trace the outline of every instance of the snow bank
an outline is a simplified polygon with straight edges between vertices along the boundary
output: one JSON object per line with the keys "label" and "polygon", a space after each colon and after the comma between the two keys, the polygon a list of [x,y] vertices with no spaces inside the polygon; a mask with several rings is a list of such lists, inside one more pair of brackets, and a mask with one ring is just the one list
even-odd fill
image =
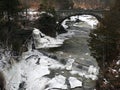
{"label": "snow bank", "polygon": [[72,66],[74,62],[74,59],[68,59],[68,61],[66,65],[66,70],[72,70]]}
{"label": "snow bank", "polygon": [[93,80],[93,81],[98,79],[97,75],[99,74],[95,75],[97,74],[92,74],[85,71],[83,71],[73,70],[69,72],[73,75],[79,75],[81,77]]}
{"label": "snow bank", "polygon": [[[62,26],[65,28],[69,28],[68,27],[66,24],[67,21],[74,21],[75,23],[74,22],[73,26],[80,27],[85,27],[92,28],[92,29],[96,28],[96,27],[99,22],[94,16],[90,15],[78,15],[76,16],[72,16],[71,15],[70,20],[66,19],[62,22]],[[77,22],[75,21],[80,20],[80,22]]]}
{"label": "snow bank", "polygon": [[54,15],[45,11],[43,11],[39,13],[40,15],[45,14],[50,15],[48,16],[54,17]]}
{"label": "snow bank", "polygon": [[67,20],[68,21],[70,21],[67,19],[63,21],[61,25],[66,29],[69,27],[66,25]]}
{"label": "snow bank", "polygon": [[[25,83],[22,88],[26,88],[26,90],[48,90],[52,88],[68,89],[67,88],[67,84],[65,84],[66,77],[65,77],[62,75],[58,75],[51,79],[45,76],[50,74],[50,70],[48,69],[60,69],[62,70],[66,68],[66,66],[72,65],[73,61],[72,64],[70,59],[67,65],[64,65],[53,59],[49,58],[45,56],[41,53],[36,50],[32,51],[30,51],[23,53],[22,57],[20,62],[17,62],[13,63],[12,67],[8,69],[7,68],[3,71],[6,78],[7,84],[6,82],[7,90],[20,90],[20,85],[22,82],[26,82]],[[45,89],[47,84],[48,85],[50,86],[46,89]],[[72,87],[77,87],[75,86],[71,83],[72,85]],[[71,79],[69,80],[71,81]]]}
{"label": "snow bank", "polygon": [[90,64],[88,71],[88,73],[96,75],[100,74],[99,73],[99,69],[91,65]]}
{"label": "snow bank", "polygon": [[69,77],[69,80],[71,88],[80,87],[82,86],[82,82],[77,79],[74,77]]}
{"label": "snow bank", "polygon": [[[4,73],[6,78],[7,84],[6,82],[7,90],[18,90],[19,88],[19,84],[24,81],[26,84],[25,88],[27,89],[25,90],[45,90],[43,89],[45,86],[46,82],[47,82],[50,80],[46,78],[42,78],[46,75],[50,74],[49,66],[53,65],[55,64],[58,68],[57,64],[58,65],[58,62],[55,60],[54,60],[42,55],[41,53],[37,51],[31,52],[30,51],[25,53],[21,56],[23,56],[22,61],[21,61],[18,63],[14,63],[14,65],[8,70],[9,69],[4,69]],[[39,64],[37,63],[39,58],[40,58]],[[62,65],[60,65],[58,66],[62,67]],[[31,55],[32,53],[32,57]],[[56,68],[55,66],[54,68]]]}
{"label": "snow bank", "polygon": [[89,15],[81,15],[83,16],[79,16],[79,19],[83,21],[88,23],[88,25],[89,25],[93,28],[99,23],[97,19],[93,16]]}
{"label": "snow bank", "polygon": [[47,36],[41,32],[40,31],[39,29],[34,28],[33,33],[33,37],[36,50],[37,49],[42,48],[46,48],[59,47],[63,44],[64,40],[58,38],[54,38]]}
{"label": "snow bank", "polygon": [[65,85],[65,79],[67,78],[61,75],[57,75],[59,76],[55,76],[55,78],[54,78],[47,83],[49,86],[50,87],[44,90],[50,90],[54,88],[63,89],[67,89],[67,85]]}

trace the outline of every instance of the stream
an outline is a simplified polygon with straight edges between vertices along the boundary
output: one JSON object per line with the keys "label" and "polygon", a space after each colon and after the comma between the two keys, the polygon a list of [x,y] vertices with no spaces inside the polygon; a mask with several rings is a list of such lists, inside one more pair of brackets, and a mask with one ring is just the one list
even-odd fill
{"label": "stream", "polygon": [[[88,70],[89,66],[92,65],[98,68],[99,68],[97,63],[96,61],[90,54],[89,46],[88,46],[89,34],[91,30],[95,29],[98,22],[96,18],[89,15],[82,15],[78,16],[73,16],[69,17],[71,18],[70,20],[68,19],[64,20],[62,24],[63,24],[64,28],[68,28],[66,29],[69,33],[67,36],[67,38],[70,38],[66,40],[62,46],[55,49],[53,49],[47,50],[51,53],[55,54],[57,56],[62,57],[67,59],[69,57],[74,59],[76,63],[79,63],[82,67],[83,65],[84,70]],[[86,85],[85,87],[87,88],[83,89],[79,89],[81,88],[75,89],[73,90],[93,90],[94,86],[95,86],[95,82],[91,80],[87,79],[85,79],[85,81],[84,81]],[[79,18],[82,21],[77,22],[75,21]],[[66,76],[70,76],[70,73],[64,73],[68,75]],[[79,78],[81,77],[77,76],[75,77]],[[81,79],[82,80],[83,82],[83,79]],[[86,19],[87,17],[87,21]],[[85,65],[85,69],[84,67]],[[90,20],[92,21],[89,21]],[[69,35],[70,34],[70,37]]]}
{"label": "stream", "polygon": [[[4,58],[6,62],[4,62],[6,66],[4,69],[2,66],[2,70],[5,76],[6,82],[6,90],[94,90],[96,84],[97,76],[99,73],[99,68],[95,59],[90,55],[90,51],[89,49],[87,40],[90,38],[89,35],[90,31],[95,28],[98,23],[97,19],[95,17],[88,15],[82,15],[78,16],[72,16],[68,19],[64,20],[62,24],[63,26],[68,32],[64,34],[59,35],[55,38],[63,39],[65,40],[63,45],[59,47],[47,49],[31,50],[31,49],[26,52],[25,51],[19,59],[19,62],[15,62],[17,61],[11,59],[9,65],[7,62],[6,56],[10,55],[7,52],[2,58],[3,60]],[[81,21],[75,21],[79,19]],[[1,65],[3,64],[2,62]]]}

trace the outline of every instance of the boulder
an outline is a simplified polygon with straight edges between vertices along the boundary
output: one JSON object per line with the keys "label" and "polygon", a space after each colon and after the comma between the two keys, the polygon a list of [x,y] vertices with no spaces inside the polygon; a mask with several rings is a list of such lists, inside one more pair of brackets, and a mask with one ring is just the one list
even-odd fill
{"label": "boulder", "polygon": [[35,20],[36,28],[37,28],[43,33],[46,35],[53,37],[56,37],[56,21],[55,17],[48,14],[49,13],[44,13],[42,14],[41,14],[39,19],[36,21]]}
{"label": "boulder", "polygon": [[62,25],[56,23],[57,21],[56,22],[56,17],[51,14],[47,13],[44,13],[40,15],[39,19],[35,21],[35,25],[36,23],[35,27],[39,29],[40,31],[46,35],[53,37],[56,37],[56,33],[61,34],[61,33],[65,33],[66,31],[62,26]]}

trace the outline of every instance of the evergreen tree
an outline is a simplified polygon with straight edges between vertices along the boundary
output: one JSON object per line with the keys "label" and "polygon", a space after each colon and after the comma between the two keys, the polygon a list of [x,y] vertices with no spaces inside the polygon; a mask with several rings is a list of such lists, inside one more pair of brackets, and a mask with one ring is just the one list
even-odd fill
{"label": "evergreen tree", "polygon": [[17,14],[20,10],[20,4],[18,0],[1,0],[0,3],[0,12],[2,16],[6,16],[7,17],[7,21],[6,22],[8,23],[6,23],[8,27],[8,34],[11,30],[11,18],[15,17],[16,15],[17,17]]}
{"label": "evergreen tree", "polygon": [[6,13],[8,17],[9,20],[9,17],[14,15],[18,13],[17,12],[21,11],[20,10],[20,5],[19,0],[1,0],[0,3],[0,12]]}
{"label": "evergreen tree", "polygon": [[[19,0],[0,0],[0,13],[1,17],[0,28],[0,42],[3,42],[1,43],[5,46],[3,47],[8,47],[14,44],[15,47],[14,41],[12,37],[13,37],[14,31],[16,31],[16,29],[18,26],[17,27],[17,22],[16,18],[20,18],[18,16],[18,12],[22,11],[21,10],[20,6],[22,5],[19,3]],[[4,15],[4,19],[3,17]]]}

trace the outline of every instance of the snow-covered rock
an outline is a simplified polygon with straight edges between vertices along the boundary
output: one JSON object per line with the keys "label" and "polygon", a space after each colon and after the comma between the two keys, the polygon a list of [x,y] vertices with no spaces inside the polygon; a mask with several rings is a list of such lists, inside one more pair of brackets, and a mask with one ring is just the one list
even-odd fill
{"label": "snow-covered rock", "polygon": [[67,21],[70,21],[68,19],[64,20],[61,24],[66,30],[68,27],[66,24]]}
{"label": "snow-covered rock", "polygon": [[120,60],[119,60],[115,63],[118,65],[120,65]]}
{"label": "snow-covered rock", "polygon": [[[70,84],[71,88],[80,87],[82,86],[82,82],[76,78],[75,79],[74,74],[78,74],[81,78],[81,76],[85,78],[89,78],[93,80],[96,80],[97,78],[97,76],[93,74],[91,74],[84,72],[77,71],[73,66],[74,61],[73,59],[69,59],[65,65],[62,64],[58,61],[43,55],[42,53],[36,50],[32,51],[29,50],[28,52],[24,52],[22,55],[21,60],[18,62],[14,62],[10,69],[6,68],[4,68],[3,71],[4,74],[7,82],[6,83],[6,89],[9,90],[22,90],[19,88],[25,88],[27,90],[51,90],[55,88],[62,89],[67,89],[68,85],[67,87],[66,79],[68,78],[68,80]],[[51,78],[47,77],[52,72],[49,70],[58,70],[58,69],[62,71],[63,73],[59,74],[60,73],[56,73],[54,77]],[[68,77],[64,76],[64,72],[67,68],[67,72],[69,72],[74,76],[70,76]]]}
{"label": "snow-covered rock", "polygon": [[[67,19],[62,22],[62,24],[64,28],[68,28],[68,26],[66,24],[67,21],[69,21],[73,22],[72,21],[76,22],[74,25],[73,23],[73,26],[80,27],[87,27],[92,29],[96,28],[96,27],[99,22],[94,16],[90,15],[75,15],[77,16],[72,16],[71,15],[70,20]],[[80,20],[80,22],[77,22],[75,21]]]}
{"label": "snow-covered rock", "polygon": [[68,61],[66,65],[66,70],[72,70],[72,64],[74,63],[74,59],[68,59]]}
{"label": "snow-covered rock", "polygon": [[[25,82],[26,84],[25,86],[26,90],[44,90],[45,87],[47,82],[49,81],[49,79],[44,77],[46,75],[50,74],[50,70],[48,69],[52,68],[50,66],[55,64],[58,68],[58,64],[60,67],[64,67],[64,66],[60,64],[60,63],[55,60],[49,58],[43,55],[39,52],[35,50],[34,52],[30,51],[23,53],[22,57],[24,57],[20,59],[23,59],[18,63],[16,63],[8,70],[6,67],[3,71],[7,82],[6,85],[7,90],[18,90],[19,88],[19,86],[21,82]],[[40,59],[38,64],[37,61],[38,63],[38,58],[39,59]],[[54,68],[56,68],[55,65]],[[32,53],[32,57],[31,55]]]}
{"label": "snow-covered rock", "polygon": [[59,47],[63,44],[64,40],[56,38],[53,38],[49,36],[47,36],[41,32],[40,31],[40,30],[35,28],[33,31],[33,36],[35,47],[36,49],[43,48],[48,48]]}
{"label": "snow-covered rock", "polygon": [[[36,50],[33,51],[30,51],[23,53],[22,57],[20,62],[15,62],[10,69],[5,68],[3,71],[7,82],[6,85],[6,89],[9,90],[20,90],[20,85],[23,81],[24,83],[24,84],[22,88],[25,88],[27,90],[48,90],[53,88],[66,89],[67,89],[67,84],[65,83],[66,77],[65,77],[62,75],[58,75],[51,79],[44,76],[50,74],[50,70],[48,69],[62,69],[60,70],[67,68],[65,67],[70,65],[72,69],[72,67],[71,64],[75,61],[73,60],[69,60],[67,64],[66,65],[62,65],[62,64],[55,60],[45,56],[41,53]],[[71,78],[70,79],[70,80],[72,87],[77,87],[76,86],[76,85],[74,86],[74,85]],[[47,85],[50,87],[46,88],[46,86]],[[78,81],[73,80],[77,83]],[[81,84],[80,85],[81,87]]]}
{"label": "snow-covered rock", "polygon": [[90,67],[89,65],[88,73],[96,75],[98,75],[99,71],[99,69],[91,65]]}
{"label": "snow-covered rock", "polygon": [[44,90],[50,90],[54,88],[63,89],[67,89],[67,85],[65,83],[65,79],[67,78],[61,75],[57,75],[59,76],[55,76],[55,78],[54,78],[47,83],[49,86],[50,87]]}
{"label": "snow-covered rock", "polygon": [[69,77],[69,80],[71,88],[80,87],[82,86],[82,82],[77,79],[74,77]]}
{"label": "snow-covered rock", "polygon": [[[77,75],[76,74],[80,76],[81,77],[93,80],[97,80],[98,79],[97,75],[99,74],[99,69],[98,69],[94,67],[94,69],[92,68],[93,69],[88,69],[88,71],[79,70],[77,69],[78,70],[74,69],[71,71],[69,72],[73,75]],[[91,71],[92,70],[94,71]]]}

